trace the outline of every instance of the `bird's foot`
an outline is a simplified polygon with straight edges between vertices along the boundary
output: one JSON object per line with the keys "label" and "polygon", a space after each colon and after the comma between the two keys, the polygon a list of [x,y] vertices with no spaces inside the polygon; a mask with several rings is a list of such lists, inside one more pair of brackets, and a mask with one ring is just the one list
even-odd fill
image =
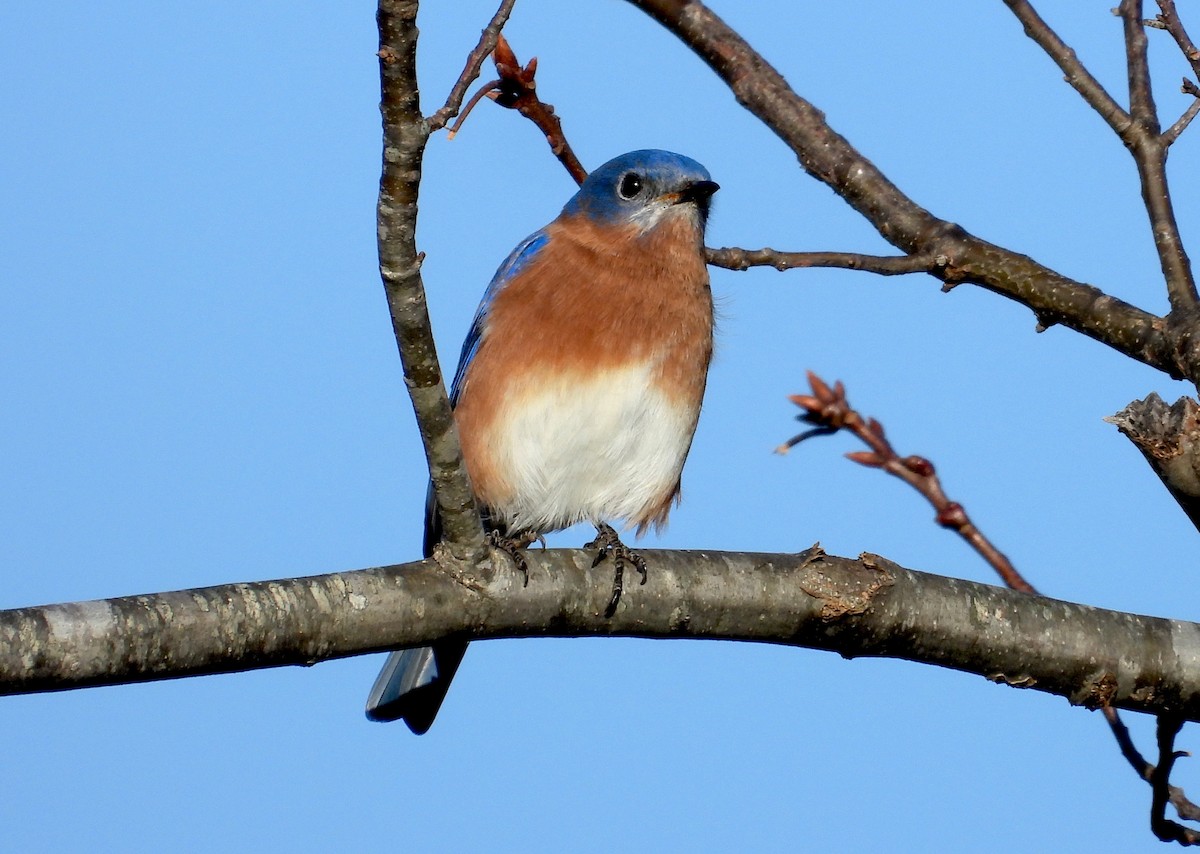
{"label": "bird's foot", "polygon": [[487,536],[487,542],[491,545],[509,556],[523,576],[523,587],[528,587],[529,577],[528,565],[523,553],[524,549],[535,541],[541,541],[544,547],[545,543],[540,535],[528,532],[524,532],[514,536],[507,536],[496,530],[491,530]]}
{"label": "bird's foot", "polygon": [[591,566],[595,567],[607,557],[612,559],[614,564],[614,577],[612,593],[604,613],[606,617],[611,617],[615,612],[623,591],[625,565],[629,562],[641,575],[640,585],[644,585],[647,580],[647,570],[645,560],[621,541],[618,534],[611,526],[602,523],[597,525],[597,535],[595,539],[584,546],[584,548],[594,548],[598,551]]}

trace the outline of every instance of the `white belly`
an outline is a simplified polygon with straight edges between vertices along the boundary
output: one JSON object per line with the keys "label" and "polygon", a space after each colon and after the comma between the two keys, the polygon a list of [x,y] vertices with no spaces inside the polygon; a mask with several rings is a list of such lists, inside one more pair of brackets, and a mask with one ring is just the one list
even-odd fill
{"label": "white belly", "polygon": [[648,366],[607,371],[602,379],[567,378],[528,384],[539,390],[516,395],[505,402],[505,415],[497,420],[493,447],[498,465],[509,475],[513,496],[506,506],[492,508],[506,520],[510,530],[553,531],[581,522],[643,521],[675,488],[689,447],[697,413],[674,402],[650,384]]}

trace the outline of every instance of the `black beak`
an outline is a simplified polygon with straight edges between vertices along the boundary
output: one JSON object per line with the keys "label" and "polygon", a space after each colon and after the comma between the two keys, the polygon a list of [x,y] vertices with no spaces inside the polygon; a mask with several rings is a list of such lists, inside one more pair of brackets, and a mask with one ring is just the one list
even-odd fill
{"label": "black beak", "polygon": [[717,183],[707,180],[700,180],[692,183],[682,189],[678,194],[677,203],[693,203],[696,207],[702,220],[707,220],[711,202],[711,196],[720,188]]}
{"label": "black beak", "polygon": [[694,182],[681,190],[679,194],[679,202],[695,202],[706,208],[711,196],[720,189],[720,185],[712,181],[703,180]]}

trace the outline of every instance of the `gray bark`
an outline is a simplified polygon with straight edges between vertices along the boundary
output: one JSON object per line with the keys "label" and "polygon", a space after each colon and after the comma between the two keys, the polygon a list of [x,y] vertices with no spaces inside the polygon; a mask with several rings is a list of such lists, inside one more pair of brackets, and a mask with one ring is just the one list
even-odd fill
{"label": "gray bark", "polygon": [[615,616],[601,616],[611,591],[611,566],[591,567],[591,553],[565,550],[529,551],[529,586],[505,557],[469,569],[445,553],[422,562],[303,578],[240,584],[0,612],[0,694],[30,693],[316,662],[456,636],[473,640],[521,637],[629,636],[757,641],[834,651],[843,655],[891,657],[948,667],[1007,684],[1055,694],[1089,707],[1108,704],[1137,711],[1177,713],[1188,720],[1200,721],[1200,624],[1109,611],[910,570],[869,554],[853,560],[825,555],[816,547],[799,555],[646,551],[650,578],[644,587],[630,583]]}

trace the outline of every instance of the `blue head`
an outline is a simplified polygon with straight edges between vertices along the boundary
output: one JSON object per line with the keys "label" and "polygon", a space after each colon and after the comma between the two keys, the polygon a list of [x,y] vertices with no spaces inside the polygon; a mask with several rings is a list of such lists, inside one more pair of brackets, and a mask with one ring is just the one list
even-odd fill
{"label": "blue head", "polygon": [[657,223],[663,214],[679,204],[695,212],[701,229],[707,217],[711,196],[719,187],[701,164],[685,156],[661,150],[639,150],[618,156],[591,172],[578,191],[563,209],[565,215],[580,214],[605,224],[638,223],[644,232]]}

